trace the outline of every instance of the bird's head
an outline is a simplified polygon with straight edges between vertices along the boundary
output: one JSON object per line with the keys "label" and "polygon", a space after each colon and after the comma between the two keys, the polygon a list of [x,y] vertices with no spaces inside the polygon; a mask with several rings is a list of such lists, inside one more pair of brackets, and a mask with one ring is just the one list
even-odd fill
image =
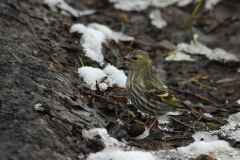
{"label": "bird's head", "polygon": [[126,63],[131,65],[132,67],[137,68],[151,67],[151,61],[149,57],[144,51],[140,50],[137,50],[130,52],[127,56],[123,58],[123,61]]}

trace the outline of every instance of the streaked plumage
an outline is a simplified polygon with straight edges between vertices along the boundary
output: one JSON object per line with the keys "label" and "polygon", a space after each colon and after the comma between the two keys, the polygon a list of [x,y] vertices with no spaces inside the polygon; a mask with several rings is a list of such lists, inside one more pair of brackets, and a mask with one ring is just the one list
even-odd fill
{"label": "streaked plumage", "polygon": [[172,92],[162,81],[158,79],[152,69],[151,61],[148,55],[144,52],[140,50],[136,50],[131,52],[123,59],[125,63],[129,63],[130,65],[129,71],[126,83],[126,89],[129,96],[133,105],[138,109],[143,112],[153,116],[158,117],[168,111],[187,110],[191,111],[192,109],[184,103],[176,96]]}

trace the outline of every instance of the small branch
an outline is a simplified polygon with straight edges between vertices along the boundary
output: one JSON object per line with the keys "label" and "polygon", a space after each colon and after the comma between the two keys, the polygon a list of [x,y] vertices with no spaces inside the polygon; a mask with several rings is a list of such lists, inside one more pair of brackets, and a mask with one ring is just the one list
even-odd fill
{"label": "small branch", "polygon": [[83,61],[82,60],[80,56],[79,55],[79,59],[82,67],[84,67]]}
{"label": "small branch", "polygon": [[50,56],[53,60],[53,61],[62,67],[64,71],[65,70],[66,72],[70,72],[61,64],[51,55]]}
{"label": "small branch", "polygon": [[194,127],[188,125],[182,122],[171,116],[169,116],[169,117],[180,124],[182,124],[182,125],[187,127],[191,129],[196,133],[196,129],[195,131]]}
{"label": "small branch", "polygon": [[219,106],[214,102],[212,101],[207,98],[205,98],[197,94],[194,94],[194,96],[209,103],[213,104],[215,106]]}
{"label": "small branch", "polygon": [[129,97],[125,96],[121,96],[109,95],[115,98],[124,98],[129,99]]}
{"label": "small branch", "polygon": [[205,98],[197,94],[194,94],[186,91],[180,90],[170,87],[169,88],[178,92],[189,94],[194,96],[209,103],[213,104],[215,106],[219,106],[219,105],[212,101],[207,98]]}
{"label": "small branch", "polygon": [[98,97],[107,101],[114,104],[117,104],[117,102],[113,100],[109,100],[109,99],[102,96],[98,95],[94,93],[89,92],[81,91],[82,93],[89,94],[93,96]]}

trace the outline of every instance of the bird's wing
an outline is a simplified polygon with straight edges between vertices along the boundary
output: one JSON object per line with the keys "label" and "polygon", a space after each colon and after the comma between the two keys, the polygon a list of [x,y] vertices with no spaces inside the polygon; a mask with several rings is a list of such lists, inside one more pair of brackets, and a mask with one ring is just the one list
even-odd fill
{"label": "bird's wing", "polygon": [[185,110],[185,109],[194,113],[199,114],[199,113],[186,104],[173,93],[170,89],[166,87],[164,83],[161,81],[154,75],[154,76],[151,77],[151,76],[148,77],[149,81],[146,82],[145,85],[144,95],[147,97],[161,102],[175,107],[180,109],[181,110]]}
{"label": "bird's wing", "polygon": [[185,106],[182,101],[175,96],[170,90],[162,90],[153,89],[149,90],[145,90],[144,92],[144,95],[155,100],[168,104],[173,106],[178,107],[184,108]]}

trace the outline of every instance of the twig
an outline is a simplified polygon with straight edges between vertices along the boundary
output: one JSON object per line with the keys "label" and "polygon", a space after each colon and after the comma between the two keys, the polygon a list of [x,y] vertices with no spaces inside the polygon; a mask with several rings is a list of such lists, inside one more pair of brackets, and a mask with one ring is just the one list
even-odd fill
{"label": "twig", "polygon": [[121,21],[121,32],[124,33],[125,27],[125,25],[124,21]]}
{"label": "twig", "polygon": [[125,96],[121,96],[109,95],[115,98],[124,98],[129,99],[129,97]]}
{"label": "twig", "polygon": [[197,94],[194,94],[186,91],[180,90],[170,87],[169,88],[178,92],[189,94],[194,96],[209,103],[213,104],[215,106],[219,106],[219,105],[212,101],[207,98],[205,98]]}
{"label": "twig", "polygon": [[79,66],[81,66],[81,65],[74,61],[68,58],[66,58],[67,60],[74,63]]}
{"label": "twig", "polygon": [[231,87],[237,85],[239,85],[240,83],[240,82],[236,82],[238,83],[230,84],[223,85],[223,87]]}
{"label": "twig", "polygon": [[53,61],[62,67],[64,71],[65,70],[66,72],[70,72],[61,64],[51,55],[50,56],[53,60]]}
{"label": "twig", "polygon": [[126,89],[126,88],[116,85],[115,86],[122,89]]}
{"label": "twig", "polygon": [[180,124],[182,124],[182,125],[187,127],[191,129],[195,132],[197,131],[194,129],[194,127],[188,125],[182,122],[171,116],[169,116],[169,117]]}
{"label": "twig", "polygon": [[207,85],[205,85],[196,80],[192,82],[196,83],[195,84],[200,86],[200,90],[203,86],[204,87],[208,89],[212,89],[212,87]]}
{"label": "twig", "polygon": [[80,56],[79,57],[80,62],[82,66],[83,68],[84,66],[83,62]]}
{"label": "twig", "polygon": [[[95,101],[95,97],[92,98],[92,103],[96,102]],[[94,93],[95,95],[95,90]]]}
{"label": "twig", "polygon": [[107,101],[108,102],[115,104],[117,104],[117,102],[113,100],[110,100],[102,96],[98,95],[94,93],[82,91],[82,93],[89,94],[93,96],[98,97]]}
{"label": "twig", "polygon": [[194,96],[209,103],[213,104],[214,106],[218,106],[216,103],[208,99],[201,96],[197,94],[194,94]]}

